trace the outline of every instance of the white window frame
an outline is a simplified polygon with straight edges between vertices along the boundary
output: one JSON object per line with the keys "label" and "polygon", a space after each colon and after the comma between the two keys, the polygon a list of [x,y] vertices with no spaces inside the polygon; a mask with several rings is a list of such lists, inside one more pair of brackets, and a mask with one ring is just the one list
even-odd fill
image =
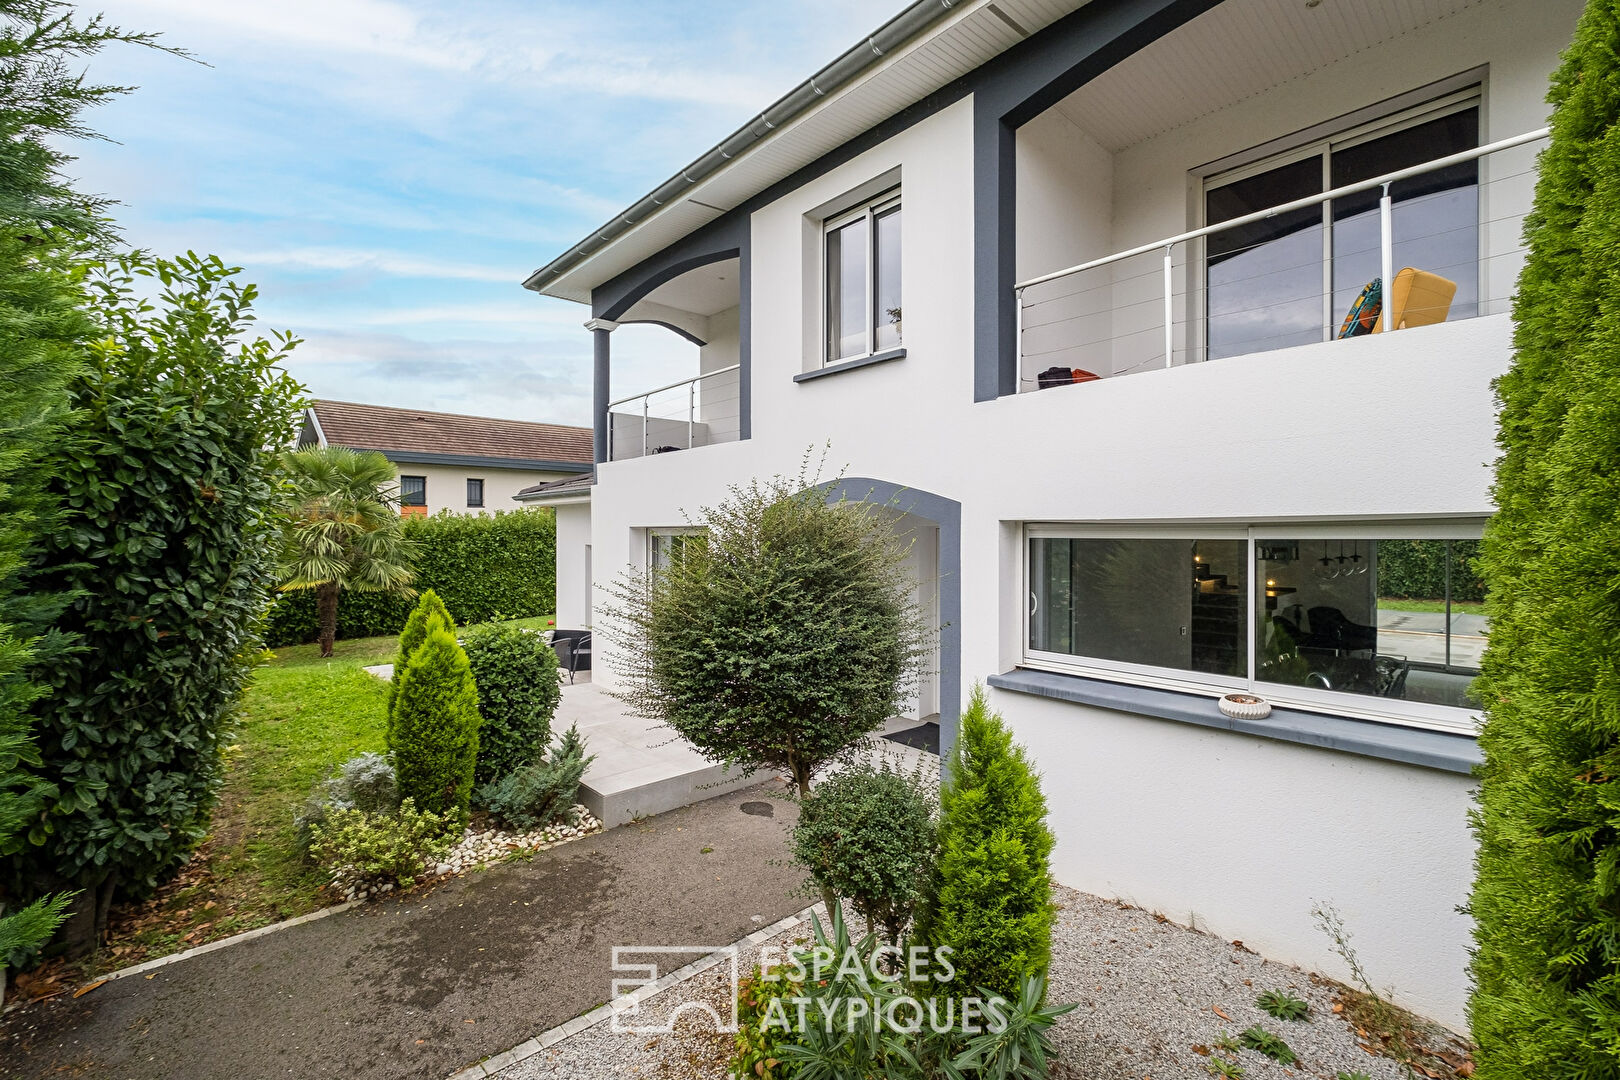
{"label": "white window frame", "polygon": [[[1479,116],[1478,142],[1485,139],[1484,85],[1478,80],[1465,87],[1414,106],[1400,107],[1374,119],[1346,123],[1343,128],[1323,132],[1318,128],[1312,137],[1268,152],[1264,156],[1202,176],[1197,186],[1197,228],[1207,227],[1208,196],[1213,190],[1313,156],[1321,155],[1321,192],[1332,190],[1332,154],[1441,117],[1476,108]],[[1334,341],[1338,326],[1333,305],[1333,231],[1332,202],[1320,204],[1323,229],[1321,273],[1323,341]],[[1199,241],[1195,287],[1201,310],[1197,321],[1198,353],[1208,358],[1208,241]],[[1484,298],[1485,253],[1480,251],[1476,263],[1476,295]],[[1484,244],[1484,177],[1480,181],[1480,244]]]}
{"label": "white window frame", "polygon": [[[878,241],[877,218],[901,206],[901,190],[895,186],[851,209],[825,219],[822,224],[820,247],[821,345],[822,367],[842,364],[876,355],[878,281]],[[827,257],[828,241],[833,232],[864,218],[867,224],[867,240],[865,254],[867,273],[865,324],[866,347],[864,351],[848,356],[834,356],[832,345],[832,293],[829,280],[832,267]],[[904,245],[904,224],[902,218],[901,234]],[[904,275],[902,271],[900,287],[904,288]]]}
{"label": "white window frame", "polygon": [[[1020,547],[1022,611],[1019,648],[1021,667],[1217,697],[1238,689],[1255,694],[1279,706],[1455,733],[1476,735],[1481,721],[1478,710],[1267,682],[1255,678],[1255,638],[1260,610],[1257,599],[1263,586],[1257,575],[1257,542],[1261,540],[1398,540],[1479,540],[1485,520],[1466,518],[1450,520],[1292,524],[1283,522],[1242,525],[1147,524],[1142,526],[1053,523],[1026,523]],[[1033,589],[1030,542],[1037,539],[1131,539],[1244,540],[1246,544],[1245,648],[1249,677],[1239,678],[1035,650],[1030,647]]]}
{"label": "white window frame", "polygon": [[651,527],[646,530],[646,567],[649,572],[657,568],[656,550],[661,539],[698,535],[706,535],[708,531],[706,527],[698,526],[684,526],[682,527]]}

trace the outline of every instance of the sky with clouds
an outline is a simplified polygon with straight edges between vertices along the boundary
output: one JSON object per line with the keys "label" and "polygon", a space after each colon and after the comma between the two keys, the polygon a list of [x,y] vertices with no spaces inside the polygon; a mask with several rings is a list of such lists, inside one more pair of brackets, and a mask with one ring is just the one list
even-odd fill
{"label": "sky with clouds", "polygon": [[[522,290],[520,280],[680,168],[893,13],[889,7],[850,0],[685,0],[567,4],[546,0],[108,0],[83,6],[131,29],[154,30],[207,65],[144,50],[112,48],[91,62],[91,78],[139,88],[89,117],[108,140],[75,146],[80,187],[121,201],[116,214],[128,243],[164,254],[187,250],[217,253],[260,285],[260,323],[304,338],[288,367],[316,396],[512,418],[589,424],[590,346],[584,307]],[[637,326],[615,333],[615,389],[652,386],[696,372],[696,349],[660,328]]]}

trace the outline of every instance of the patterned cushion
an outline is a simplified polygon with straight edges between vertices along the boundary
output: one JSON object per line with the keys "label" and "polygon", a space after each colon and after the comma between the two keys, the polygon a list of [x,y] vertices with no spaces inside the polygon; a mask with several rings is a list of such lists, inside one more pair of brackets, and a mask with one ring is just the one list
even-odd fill
{"label": "patterned cushion", "polygon": [[1381,279],[1374,279],[1365,286],[1350,308],[1341,326],[1337,338],[1343,339],[1371,333],[1377,322],[1382,306],[1382,295]]}

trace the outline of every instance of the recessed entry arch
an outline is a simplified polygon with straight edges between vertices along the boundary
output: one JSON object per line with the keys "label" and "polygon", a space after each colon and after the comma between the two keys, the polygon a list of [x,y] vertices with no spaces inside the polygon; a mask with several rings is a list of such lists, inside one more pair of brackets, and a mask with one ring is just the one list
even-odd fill
{"label": "recessed entry arch", "polygon": [[958,734],[962,693],[960,651],[961,591],[961,503],[929,491],[870,477],[849,477],[822,486],[829,502],[844,500],[878,504],[935,526],[938,536],[936,592],[939,619],[938,704],[941,755],[947,756]]}

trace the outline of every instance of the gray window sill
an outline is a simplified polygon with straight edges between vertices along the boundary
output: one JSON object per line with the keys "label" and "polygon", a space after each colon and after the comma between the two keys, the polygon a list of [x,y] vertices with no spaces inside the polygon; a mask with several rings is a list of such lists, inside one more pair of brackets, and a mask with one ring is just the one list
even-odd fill
{"label": "gray window sill", "polygon": [[906,350],[902,347],[843,362],[793,376],[793,381],[800,383],[894,360],[903,359],[906,355]]}
{"label": "gray window sill", "polygon": [[1000,689],[1220,729],[1466,775],[1483,761],[1476,739],[1470,736],[1408,727],[1357,718],[1278,707],[1266,718],[1258,721],[1233,719],[1221,713],[1213,697],[1078,676],[1023,669],[1017,669],[988,678],[989,685]]}

